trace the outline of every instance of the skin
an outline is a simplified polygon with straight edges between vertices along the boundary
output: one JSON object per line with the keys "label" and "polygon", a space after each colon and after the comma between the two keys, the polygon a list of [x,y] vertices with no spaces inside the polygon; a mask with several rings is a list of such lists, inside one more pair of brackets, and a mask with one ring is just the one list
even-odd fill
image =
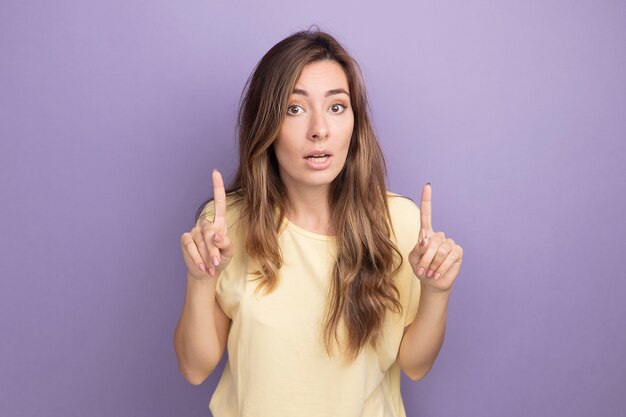
{"label": "skin", "polygon": [[[350,104],[348,82],[342,67],[334,61],[320,61],[305,66],[288,101],[288,109],[277,138],[273,145],[278,162],[281,179],[290,195],[310,191],[313,187],[327,192],[330,184],[343,168],[347,155],[354,124],[354,117]],[[308,167],[304,156],[316,149],[325,149],[332,154],[329,168],[317,170]]]}
{"label": "skin", "polygon": [[217,278],[227,266],[235,252],[234,245],[228,236],[226,224],[226,199],[223,178],[217,170],[212,173],[213,188],[215,200],[215,213],[213,221],[204,220],[190,231],[181,235],[181,248],[187,269],[187,278],[186,297],[174,335],[174,345],[181,374],[191,383],[195,385],[201,384],[213,371],[223,355],[231,322],[215,298]]}
{"label": "skin", "polygon": [[[288,194],[289,206],[286,214],[291,221],[303,228],[316,233],[331,234],[327,196],[330,184],[343,168],[347,154],[355,118],[350,107],[348,84],[342,68],[335,61],[321,61],[305,66],[289,102],[289,108],[274,146],[280,173]],[[235,253],[235,247],[229,237],[226,222],[227,207],[223,180],[219,171],[214,171],[212,177],[215,206],[214,221],[204,220],[190,231],[181,235],[181,248],[187,269],[187,289],[186,300],[173,338],[181,373],[193,384],[201,384],[216,367],[224,352],[231,321],[215,300],[216,279],[227,266]],[[419,242],[411,252],[408,260],[421,285],[420,302],[415,320],[405,330],[397,358],[400,367],[413,381],[422,378],[431,368],[441,348],[445,333],[447,306],[452,286],[459,272],[464,250],[442,232],[434,232],[432,225],[432,187],[427,183],[421,194]],[[303,156],[320,149],[331,154],[328,166],[322,169],[311,168]]]}
{"label": "skin", "polygon": [[427,374],[432,367],[443,343],[445,332],[447,308],[452,286],[460,270],[464,250],[450,238],[446,238],[444,232],[434,232],[432,224],[432,186],[428,184],[422,189],[420,208],[420,219],[419,242],[410,253],[408,259],[415,274],[421,283],[421,291],[417,315],[412,323],[405,328],[404,334],[397,357],[397,362],[401,369],[413,380],[418,380]]}
{"label": "skin", "polygon": [[[345,163],[354,126],[354,116],[350,103],[348,80],[342,67],[334,61],[326,60],[308,64],[303,69],[288,102],[288,109],[277,138],[273,145],[278,162],[280,175],[289,197],[289,205],[286,215],[290,221],[305,229],[321,234],[332,234],[329,223],[329,209],[327,200],[330,184],[339,174]],[[332,155],[328,158],[328,167],[321,169],[312,168],[304,156],[314,153],[323,153]]]}

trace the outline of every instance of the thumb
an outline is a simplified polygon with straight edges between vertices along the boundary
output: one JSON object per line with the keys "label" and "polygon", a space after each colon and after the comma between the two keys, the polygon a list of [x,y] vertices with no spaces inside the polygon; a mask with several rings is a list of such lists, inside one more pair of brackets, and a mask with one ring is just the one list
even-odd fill
{"label": "thumb", "polygon": [[411,252],[409,256],[409,262],[413,265],[418,264],[428,249],[429,245],[429,239],[423,239],[420,233],[420,238],[419,240]]}
{"label": "thumb", "polygon": [[213,238],[214,245],[220,250],[221,255],[229,259],[233,256],[235,250],[233,243],[227,234],[216,233]]}
{"label": "thumb", "polygon": [[426,232],[422,233],[420,230],[420,235],[419,240],[416,246],[417,251],[420,259],[427,250],[429,246],[430,239],[427,237]]}

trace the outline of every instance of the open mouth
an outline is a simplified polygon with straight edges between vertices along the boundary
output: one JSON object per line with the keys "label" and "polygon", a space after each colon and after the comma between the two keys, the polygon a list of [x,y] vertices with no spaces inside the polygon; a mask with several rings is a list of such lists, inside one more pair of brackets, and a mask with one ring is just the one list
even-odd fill
{"label": "open mouth", "polygon": [[327,160],[330,156],[329,154],[317,154],[315,155],[310,155],[305,157],[305,159],[315,162],[323,162]]}

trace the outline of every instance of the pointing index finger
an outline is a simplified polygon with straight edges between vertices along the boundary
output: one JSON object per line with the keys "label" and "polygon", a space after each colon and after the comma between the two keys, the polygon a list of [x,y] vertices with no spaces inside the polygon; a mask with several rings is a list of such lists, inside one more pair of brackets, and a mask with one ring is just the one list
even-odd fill
{"label": "pointing index finger", "polygon": [[212,174],[212,178],[214,195],[214,205],[215,209],[214,218],[214,223],[218,223],[220,222],[225,223],[226,211],[226,200],[225,189],[222,177],[218,170],[214,170]]}
{"label": "pointing index finger", "polygon": [[432,231],[432,207],[431,202],[432,188],[430,183],[427,183],[424,187],[422,191],[420,207],[421,231]]}

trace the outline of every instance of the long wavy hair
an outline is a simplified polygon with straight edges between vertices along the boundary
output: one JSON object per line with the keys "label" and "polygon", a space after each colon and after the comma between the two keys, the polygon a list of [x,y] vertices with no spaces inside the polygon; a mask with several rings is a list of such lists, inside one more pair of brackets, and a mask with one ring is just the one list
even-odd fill
{"label": "long wavy hair", "polygon": [[[345,165],[331,185],[328,197],[332,229],[336,234],[337,252],[324,319],[323,344],[331,357],[335,343],[342,348],[348,360],[353,360],[366,344],[378,345],[387,311],[401,312],[398,290],[392,279],[402,263],[402,257],[393,242],[385,180],[386,170],[384,158],[370,121],[362,73],[357,63],[332,35],[316,30],[308,30],[293,34],[272,47],[258,63],[245,86],[240,103],[238,120],[239,154],[240,160],[234,181],[228,188],[234,203],[240,205],[239,227],[245,232],[245,251],[258,267],[258,290],[269,293],[277,286],[282,259],[278,238],[288,203],[288,196],[281,180],[273,147],[287,110],[288,100],[305,65],[316,61],[331,60],[341,65],[347,77],[354,118],[354,126]],[[339,336],[340,325],[345,327],[345,340],[341,344]],[[204,207],[205,203],[198,209],[196,220]]]}

